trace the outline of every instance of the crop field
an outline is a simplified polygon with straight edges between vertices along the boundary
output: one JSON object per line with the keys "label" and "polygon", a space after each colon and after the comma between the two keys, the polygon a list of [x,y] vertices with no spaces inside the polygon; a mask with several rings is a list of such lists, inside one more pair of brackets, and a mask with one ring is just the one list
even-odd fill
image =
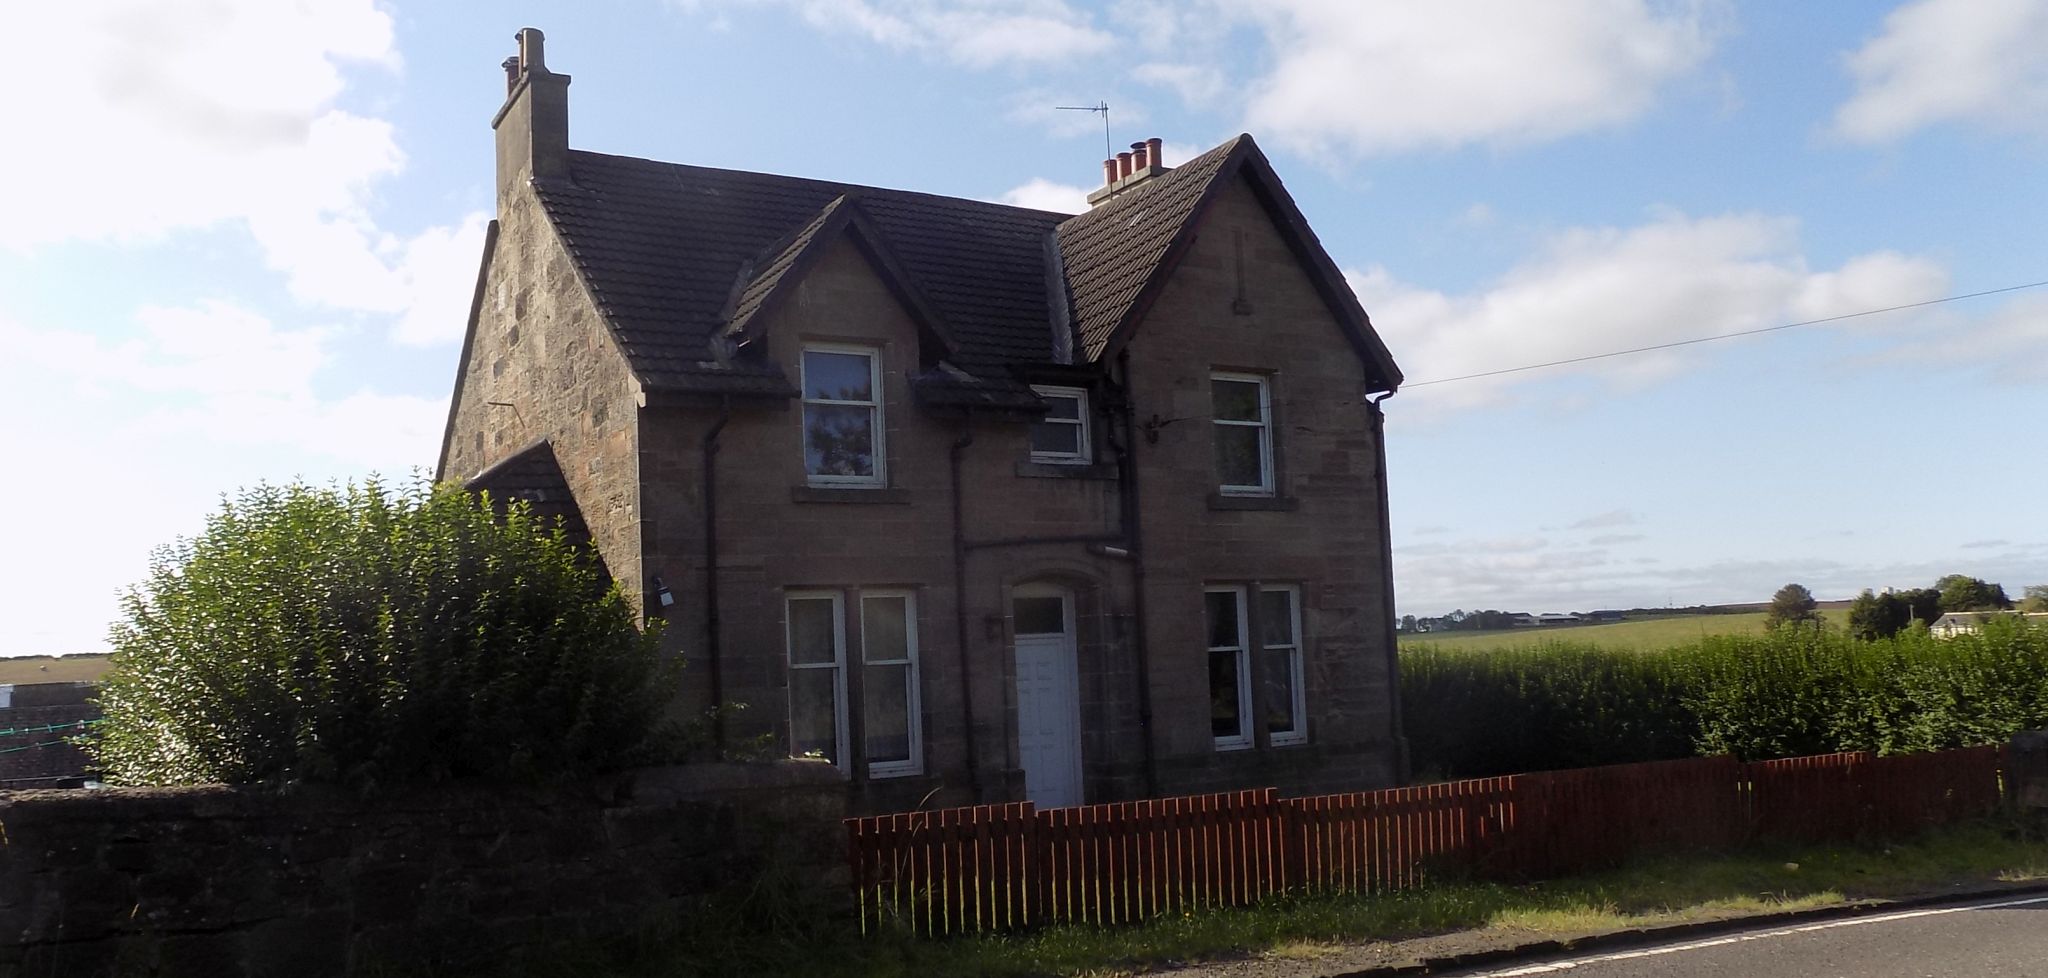
{"label": "crop field", "polygon": [[[1555,641],[1582,643],[1615,650],[1657,651],[1716,635],[1758,635],[1764,631],[1765,612],[1746,613],[1659,617],[1605,624],[1555,626],[1482,631],[1453,631],[1400,636],[1401,647],[1429,644],[1448,649],[1505,648],[1532,647]],[[1823,606],[1821,612],[1831,626],[1842,628],[1846,623],[1847,608]]]}

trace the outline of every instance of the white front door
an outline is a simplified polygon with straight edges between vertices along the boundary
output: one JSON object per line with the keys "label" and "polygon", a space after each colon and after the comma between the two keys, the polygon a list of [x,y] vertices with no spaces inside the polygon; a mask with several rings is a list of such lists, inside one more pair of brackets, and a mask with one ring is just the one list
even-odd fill
{"label": "white front door", "polygon": [[1070,634],[1019,634],[1016,639],[1017,714],[1019,759],[1024,772],[1027,798],[1042,809],[1083,804],[1077,662]]}

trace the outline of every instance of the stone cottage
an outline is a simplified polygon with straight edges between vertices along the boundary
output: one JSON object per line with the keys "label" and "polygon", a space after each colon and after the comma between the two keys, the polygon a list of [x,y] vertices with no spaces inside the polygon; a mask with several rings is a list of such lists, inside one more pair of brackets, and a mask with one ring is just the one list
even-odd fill
{"label": "stone cottage", "polygon": [[438,469],[442,478],[526,499],[570,521],[686,662],[682,710],[737,704],[719,734],[732,742],[769,735],[788,753],[831,758],[868,810],[1026,799],[1048,806],[1271,785],[1292,793],[1387,786],[1402,778],[1381,408],[1402,375],[1265,156],[1248,134],[1168,168],[1154,139],[1108,161],[1091,210],[1075,216],[963,199],[570,150],[566,76],[547,69],[540,31],[527,29],[506,66],[507,99],[495,118],[498,216],[487,235]]}

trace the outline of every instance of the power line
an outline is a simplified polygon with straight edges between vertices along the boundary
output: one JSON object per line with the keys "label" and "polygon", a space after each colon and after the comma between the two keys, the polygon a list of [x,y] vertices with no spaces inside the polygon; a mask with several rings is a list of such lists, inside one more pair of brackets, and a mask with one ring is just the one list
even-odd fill
{"label": "power line", "polygon": [[1821,318],[1670,342],[1635,348],[1486,371],[1464,375],[1405,383],[1403,389],[1483,378],[1649,352],[1761,334],[1891,312],[1935,305],[1986,296],[2048,286],[2048,279],[2017,285],[1861,311]]}

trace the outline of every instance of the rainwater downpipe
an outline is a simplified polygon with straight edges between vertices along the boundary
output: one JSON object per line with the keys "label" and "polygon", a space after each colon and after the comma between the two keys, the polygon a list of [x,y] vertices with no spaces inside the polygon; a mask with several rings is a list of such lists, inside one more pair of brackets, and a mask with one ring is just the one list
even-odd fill
{"label": "rainwater downpipe", "polygon": [[1393,584],[1393,568],[1391,554],[1391,534],[1384,418],[1381,402],[1393,396],[1395,391],[1387,391],[1376,398],[1368,397],[1367,402],[1377,457],[1376,480],[1380,550],[1382,556],[1384,640],[1387,659],[1387,679],[1389,690],[1391,736],[1396,754],[1396,784],[1405,785],[1411,777],[1411,761],[1403,716]]}
{"label": "rainwater downpipe", "polygon": [[722,757],[726,744],[726,724],[722,670],[722,644],[719,599],[716,461],[720,446],[720,436],[731,418],[730,397],[721,397],[719,418],[706,432],[703,441],[702,477],[703,529],[705,573],[705,647],[709,666],[714,748]]}
{"label": "rainwater downpipe", "polygon": [[951,443],[949,455],[952,502],[953,566],[956,637],[964,727],[964,746],[966,754],[968,785],[972,797],[979,803],[982,799],[970,665],[966,570],[968,549],[965,531],[962,468],[965,450],[974,443],[970,411],[962,425],[960,436]]}
{"label": "rainwater downpipe", "polygon": [[1119,452],[1119,485],[1123,525],[1131,568],[1133,591],[1133,640],[1137,653],[1135,657],[1145,797],[1158,797],[1159,791],[1156,752],[1152,728],[1153,710],[1147,621],[1145,552],[1143,546],[1134,415],[1128,350],[1118,352],[1123,437]]}

